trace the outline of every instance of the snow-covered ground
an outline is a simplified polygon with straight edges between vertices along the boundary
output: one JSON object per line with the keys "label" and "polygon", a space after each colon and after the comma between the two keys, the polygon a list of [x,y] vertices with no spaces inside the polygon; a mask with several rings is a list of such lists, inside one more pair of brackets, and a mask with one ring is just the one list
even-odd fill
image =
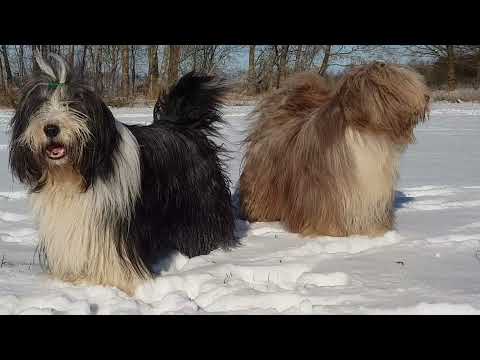
{"label": "snow-covered ground", "polygon": [[[417,144],[409,148],[401,162],[401,175],[397,196],[397,228],[383,237],[371,239],[363,237],[303,239],[282,229],[278,223],[255,223],[237,222],[237,233],[242,239],[242,246],[230,252],[215,251],[209,255],[188,259],[178,254],[164,261],[167,271],[153,281],[138,288],[133,299],[114,288],[73,286],[50,278],[41,272],[37,262],[32,264],[37,236],[22,186],[13,181],[7,167],[8,151],[7,125],[13,113],[0,110],[0,314],[7,314],[226,314],[454,314],[480,314],[480,104],[433,104],[430,121],[416,129]],[[238,178],[241,155],[239,145],[245,126],[244,118],[252,107],[227,107],[225,111],[228,124],[224,129],[225,142],[233,157],[228,163],[234,193]],[[151,108],[114,109],[119,120],[129,123],[149,123]]]}

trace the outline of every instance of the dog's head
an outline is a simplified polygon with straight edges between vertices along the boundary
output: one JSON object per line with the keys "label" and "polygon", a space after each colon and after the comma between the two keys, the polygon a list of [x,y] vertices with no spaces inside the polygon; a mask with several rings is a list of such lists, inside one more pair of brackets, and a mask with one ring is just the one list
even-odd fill
{"label": "dog's head", "polygon": [[14,116],[11,121],[11,137],[9,159],[11,170],[16,177],[35,191],[41,189],[50,175],[56,170],[68,167],[74,169],[83,179],[84,189],[88,188],[96,176],[108,176],[112,166],[111,154],[117,146],[118,138],[113,114],[99,97],[85,84],[75,79],[62,58],[55,54],[50,54],[50,58],[54,62],[46,62],[37,52],[36,59],[41,71],[30,79],[21,90],[20,97]]}
{"label": "dog's head", "polygon": [[355,68],[343,78],[338,87],[335,95],[343,111],[348,124],[352,126],[386,134],[395,143],[407,144],[414,141],[413,129],[419,122],[424,120],[428,114],[430,96],[429,91],[422,78],[419,74],[403,66],[375,62],[371,64]]}

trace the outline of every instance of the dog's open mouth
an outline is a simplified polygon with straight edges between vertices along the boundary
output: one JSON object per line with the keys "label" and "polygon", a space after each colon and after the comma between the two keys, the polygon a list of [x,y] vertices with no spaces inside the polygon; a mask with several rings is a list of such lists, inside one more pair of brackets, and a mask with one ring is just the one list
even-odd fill
{"label": "dog's open mouth", "polygon": [[62,144],[50,144],[52,145],[48,145],[46,149],[46,153],[48,157],[49,158],[53,160],[58,160],[64,157],[66,153],[65,148]]}

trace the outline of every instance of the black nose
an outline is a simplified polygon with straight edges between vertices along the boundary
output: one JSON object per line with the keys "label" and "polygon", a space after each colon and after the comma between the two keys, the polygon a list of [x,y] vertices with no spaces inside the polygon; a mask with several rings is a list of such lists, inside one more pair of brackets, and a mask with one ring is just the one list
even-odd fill
{"label": "black nose", "polygon": [[44,127],[44,133],[45,133],[47,137],[53,138],[54,137],[60,132],[60,128],[56,125],[53,125],[49,124]]}

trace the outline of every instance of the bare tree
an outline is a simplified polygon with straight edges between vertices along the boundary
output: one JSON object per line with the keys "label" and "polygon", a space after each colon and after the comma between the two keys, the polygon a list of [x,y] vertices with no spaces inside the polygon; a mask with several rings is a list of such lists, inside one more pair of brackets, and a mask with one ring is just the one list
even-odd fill
{"label": "bare tree", "polygon": [[288,45],[274,45],[272,46],[257,46],[258,53],[256,64],[257,76],[260,86],[263,91],[268,91],[272,86],[277,87],[281,86],[281,82],[290,72],[315,71],[324,76],[330,68],[335,65],[336,68],[347,67],[354,63],[363,63],[381,57],[380,46],[354,45],[298,45],[294,46]]}
{"label": "bare tree", "polygon": [[4,72],[3,65],[3,61],[0,57],[0,85],[3,91],[4,95],[8,94],[7,93],[6,89],[7,89],[5,82]]}
{"label": "bare tree", "polygon": [[[111,101],[114,96],[135,97],[139,88],[147,98],[156,98],[160,90],[175,83],[181,74],[191,70],[219,74],[230,79],[243,76],[243,85],[248,94],[255,94],[279,87],[289,74],[304,71],[316,72],[324,76],[340,73],[351,66],[377,60],[403,62],[407,59],[405,54],[418,61],[412,63],[425,77],[430,85],[448,85],[449,90],[455,89],[460,83],[473,84],[476,88],[480,88],[480,45],[417,45],[413,46],[369,45],[244,45],[240,46],[218,45],[149,45],[145,46],[133,45],[124,46],[114,45],[91,46],[87,45],[1,45],[0,50],[0,91],[19,85],[30,72],[38,70],[38,66],[33,57],[34,51],[38,50],[46,57],[49,51],[62,55],[73,69],[75,64],[83,78],[92,85],[99,94]],[[236,55],[240,48],[243,53],[248,52],[248,69],[239,68]]]}
{"label": "bare tree", "polygon": [[117,76],[119,51],[119,46],[115,45],[109,45],[105,47],[105,59],[106,67],[105,71],[108,75],[105,82],[110,88],[110,92],[112,95],[116,95]]}
{"label": "bare tree", "polygon": [[182,47],[180,61],[180,67],[182,72],[186,72],[192,70],[205,73],[223,73],[232,63],[233,55],[242,48],[241,46],[223,45],[187,45]]}
{"label": "bare tree", "polygon": [[148,97],[154,98],[158,96],[158,84],[159,79],[158,56],[158,45],[150,45],[148,48],[148,79],[147,77],[148,85]]}
{"label": "bare tree", "polygon": [[168,47],[169,55],[167,75],[167,83],[169,87],[173,85],[178,79],[179,73],[179,68],[181,51],[181,47],[178,45],[169,45]]}
{"label": "bare tree", "polygon": [[104,53],[104,46],[101,45],[97,47],[96,65],[95,70],[96,77],[95,75],[95,83],[97,91],[98,92],[102,95],[104,88],[104,83],[103,79],[104,75],[103,69]]}
{"label": "bare tree", "polygon": [[135,96],[136,90],[135,85],[136,87],[136,64],[137,46],[135,45],[131,45],[130,48],[130,57],[131,77],[132,91],[132,95]]}
{"label": "bare tree", "polygon": [[160,78],[162,83],[165,84],[167,83],[168,71],[169,50],[168,46],[165,45],[160,48],[162,52],[162,58],[160,66]]}
{"label": "bare tree", "polygon": [[41,45],[40,47],[42,56],[43,58],[47,58],[49,50],[49,46],[47,45]]}
{"label": "bare tree", "polygon": [[93,84],[96,91],[100,94],[102,94],[104,89],[103,74],[103,45],[97,46],[89,46],[91,61],[93,68]]}
{"label": "bare tree", "polygon": [[258,90],[262,91],[266,91],[270,90],[273,85],[274,68],[276,64],[278,54],[278,50],[276,46],[262,46],[258,48],[258,53],[256,61],[256,70],[258,82],[257,81]]}
{"label": "bare tree", "polygon": [[476,66],[476,73],[475,86],[474,84],[475,89],[478,89],[480,86],[480,45],[476,45],[474,49],[474,51],[473,55]]}
{"label": "bare tree", "polygon": [[283,45],[281,48],[279,55],[279,59],[278,66],[279,64],[278,71],[278,75],[283,81],[288,75],[288,67],[287,69],[289,51],[290,45]]}
{"label": "bare tree", "polygon": [[302,55],[303,45],[297,45],[295,53],[295,57],[294,72],[299,72],[301,67],[301,63]]}
{"label": "bare tree", "polygon": [[191,48],[192,48],[192,52],[193,62],[192,69],[193,71],[197,71],[198,63],[198,45],[192,45]]}
{"label": "bare tree", "polygon": [[75,45],[70,45],[70,49],[68,62],[71,69],[75,68],[74,67],[75,51]]}
{"label": "bare tree", "polygon": [[35,73],[39,71],[39,67],[36,61],[34,56],[35,52],[35,51],[39,50],[39,47],[36,45],[32,45],[31,48],[31,56],[32,68],[32,72]]}
{"label": "bare tree", "polygon": [[298,60],[296,59],[296,71],[312,71],[314,67],[315,61],[322,50],[322,45],[303,45],[300,49],[297,48],[297,52]]}
{"label": "bare tree", "polygon": [[7,87],[11,87],[13,83],[13,78],[10,66],[9,58],[8,57],[8,53],[6,45],[3,45],[1,46],[3,58],[3,63],[5,71],[6,77],[6,81]]}
{"label": "bare tree", "polygon": [[276,81],[275,86],[279,89],[281,81],[285,79],[288,74],[288,70],[287,66],[288,62],[288,52],[290,45],[283,45],[279,46],[274,44],[272,53],[273,59],[273,63],[276,68]]}
{"label": "bare tree", "polygon": [[122,96],[124,97],[128,97],[129,93],[129,46],[125,44],[122,48],[122,81],[121,85],[122,91]]}
{"label": "bare tree", "polygon": [[318,73],[323,76],[328,68],[330,57],[332,45],[325,45],[324,53],[321,65],[319,70]]}
{"label": "bare tree", "polygon": [[226,48],[218,45],[208,45],[200,48],[201,59],[200,70],[208,73],[213,72],[219,63],[222,59],[227,53],[223,50]]}
{"label": "bare tree", "polygon": [[22,78],[24,78],[26,74],[24,58],[24,47],[23,45],[19,45],[18,60],[19,76]]}
{"label": "bare tree", "polygon": [[467,60],[469,62],[465,65],[472,68],[475,72],[475,78],[473,82],[474,89],[478,89],[480,86],[480,45],[465,45],[461,46],[457,46],[457,50],[461,50],[460,51],[464,58],[463,60]]}
{"label": "bare tree", "polygon": [[88,48],[88,45],[84,45],[83,47],[81,61],[80,70],[80,74],[82,78],[84,77],[86,65],[86,56]]}
{"label": "bare tree", "polygon": [[447,69],[447,82],[448,90],[451,91],[455,90],[457,84],[455,68],[456,64],[456,50],[457,46],[453,45],[415,45],[407,48],[410,56],[416,58],[420,58],[429,59],[434,61],[438,61],[442,59],[446,59]]}
{"label": "bare tree", "polygon": [[446,46],[447,50],[447,68],[448,66],[447,78],[448,90],[451,91],[455,90],[457,82],[456,79],[455,67],[456,63],[455,58],[455,53],[454,46],[452,45],[448,45]]}
{"label": "bare tree", "polygon": [[255,59],[255,55],[256,45],[250,45],[249,48],[249,60],[248,77],[248,81],[249,93],[254,95],[257,91],[256,78]]}

